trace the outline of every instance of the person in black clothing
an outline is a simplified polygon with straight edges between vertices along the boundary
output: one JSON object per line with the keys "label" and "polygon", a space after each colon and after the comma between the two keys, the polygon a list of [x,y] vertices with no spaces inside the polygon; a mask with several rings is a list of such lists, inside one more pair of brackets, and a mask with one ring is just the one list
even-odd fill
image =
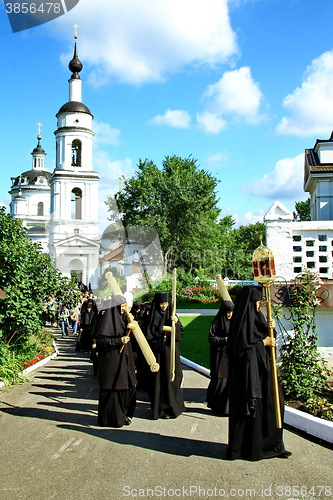
{"label": "person in black clothing", "polygon": [[233,302],[224,300],[222,303],[218,312],[211,325],[208,338],[210,345],[210,373],[211,379],[207,389],[206,399],[207,401],[207,406],[220,415],[228,415],[229,409],[228,364],[228,357],[226,349],[230,323],[234,308]]}
{"label": "person in black clothing", "polygon": [[[270,355],[268,346],[275,346],[275,339],[268,336],[267,322],[260,310],[262,295],[261,287],[257,286],[243,287],[235,305],[235,309],[230,327],[227,345],[227,350],[229,358],[229,433],[227,453],[227,459],[242,459],[254,461],[274,457],[287,458],[291,453],[285,450],[282,436],[282,430],[276,427],[274,402]],[[282,419],[284,406],[282,393],[280,390],[280,404]]]}
{"label": "person in black clothing", "polygon": [[138,321],[138,322],[141,327],[141,320],[143,313],[143,309],[141,301],[134,301],[131,308],[130,313],[133,315],[134,319],[134,320]]}
{"label": "person in black clothing", "polygon": [[106,309],[98,324],[97,333],[97,377],[100,387],[98,410],[98,425],[110,427],[121,427],[124,425],[129,425],[133,416],[136,404],[136,382],[135,369],[126,315],[124,314],[126,298],[116,294],[111,300],[110,308]]}
{"label": "person in black clothing", "polygon": [[79,334],[76,345],[76,351],[80,351],[80,350],[88,352],[91,350],[92,342],[92,333],[94,325],[97,319],[97,309],[96,304],[94,300],[89,299],[83,303],[81,309]]}
{"label": "person in black clothing", "polygon": [[[144,327],[147,339],[155,356],[160,368],[158,372],[149,372],[147,383],[148,385],[147,390],[151,401],[152,419],[165,418],[175,418],[181,414],[185,408],[181,389],[182,373],[178,344],[182,337],[183,333],[183,327],[177,317],[171,318],[169,303],[169,293],[163,291],[155,293],[147,323]],[[176,324],[175,377],[174,381],[170,382],[170,332],[163,330],[163,326],[171,326],[173,318]]]}

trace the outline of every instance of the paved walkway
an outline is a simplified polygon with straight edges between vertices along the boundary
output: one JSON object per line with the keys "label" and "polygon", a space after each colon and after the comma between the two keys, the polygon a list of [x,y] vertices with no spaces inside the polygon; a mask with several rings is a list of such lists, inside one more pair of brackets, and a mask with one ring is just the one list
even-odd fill
{"label": "paved walkway", "polygon": [[98,389],[87,353],[74,353],[75,337],[57,340],[60,352],[58,357],[31,373],[27,382],[0,391],[0,427],[1,437],[0,460],[0,500],[83,500],[87,499],[102,500],[132,498],[274,498],[278,499],[305,498],[333,498],[332,471],[333,449],[302,437],[289,430],[284,431],[285,446],[294,453],[286,460],[276,458],[259,462],[225,461],[227,437],[227,419],[213,415],[206,407],[204,401],[208,378],[184,368],[184,394],[187,411],[174,420],[150,420],[149,406],[145,393],[139,393],[136,412],[131,426],[118,429],[100,428],[96,425]]}

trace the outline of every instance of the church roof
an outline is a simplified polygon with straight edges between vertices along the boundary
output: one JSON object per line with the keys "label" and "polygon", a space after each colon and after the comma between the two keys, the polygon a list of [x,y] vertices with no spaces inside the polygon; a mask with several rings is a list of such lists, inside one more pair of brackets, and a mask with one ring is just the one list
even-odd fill
{"label": "church roof", "polygon": [[[13,186],[17,186],[21,184],[22,180],[24,179],[24,184],[27,185],[35,185],[36,181],[37,181],[38,177],[44,177],[47,181],[48,185],[49,183],[50,185],[51,173],[45,170],[39,170],[33,169],[22,173],[21,175],[16,177],[13,182]],[[25,180],[26,178],[27,180],[26,182]]]}
{"label": "church roof", "polygon": [[91,116],[91,113],[87,106],[82,103],[83,102],[75,101],[70,101],[66,103],[59,109],[59,110],[56,116],[57,118],[59,114],[66,113],[72,113],[76,112],[90,114]]}
{"label": "church roof", "polygon": [[[311,173],[312,172],[333,172],[333,164],[329,163],[321,163],[315,150],[313,149],[306,149],[305,151],[306,161],[309,167]],[[328,142],[332,142],[330,141],[325,141]]]}
{"label": "church roof", "polygon": [[101,260],[105,262],[112,261],[118,261],[123,259],[124,257],[124,247],[122,246],[118,248],[114,250],[113,250],[107,254],[102,257]]}
{"label": "church roof", "polygon": [[48,232],[48,225],[44,224],[40,224],[38,225],[32,226],[27,229],[27,234],[31,235],[36,234],[47,234]]}

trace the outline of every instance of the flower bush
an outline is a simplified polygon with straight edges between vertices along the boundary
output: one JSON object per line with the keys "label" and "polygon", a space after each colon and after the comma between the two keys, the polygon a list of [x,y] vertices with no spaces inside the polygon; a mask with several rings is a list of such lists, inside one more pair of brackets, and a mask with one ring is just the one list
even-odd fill
{"label": "flower bush", "polygon": [[32,366],[38,362],[45,358],[45,354],[40,354],[38,355],[37,355],[31,360],[27,362],[23,362],[23,366],[25,370],[27,368],[31,366]]}
{"label": "flower bush", "polygon": [[329,374],[324,360],[318,351],[317,344],[318,336],[316,332],[315,313],[317,305],[324,300],[324,289],[318,275],[312,272],[306,271],[297,276],[293,282],[283,287],[284,291],[285,303],[289,309],[291,322],[293,326],[293,330],[284,333],[284,343],[280,350],[280,375],[286,399],[295,399],[306,402],[319,396],[328,389],[327,379]]}
{"label": "flower bush", "polygon": [[199,302],[203,303],[208,302],[221,302],[221,297],[218,289],[211,286],[191,286],[193,287],[188,287],[177,291],[177,296],[178,300],[182,302]]}

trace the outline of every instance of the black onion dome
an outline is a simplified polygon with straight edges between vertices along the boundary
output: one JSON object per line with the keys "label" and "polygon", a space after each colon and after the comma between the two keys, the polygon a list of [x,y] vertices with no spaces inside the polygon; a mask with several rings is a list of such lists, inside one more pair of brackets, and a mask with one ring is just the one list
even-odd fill
{"label": "black onion dome", "polygon": [[83,68],[83,65],[81,61],[79,60],[76,49],[76,41],[75,43],[74,50],[74,54],[72,60],[70,61],[68,66],[71,72],[73,73],[71,78],[80,78],[78,74]]}
{"label": "black onion dome", "polygon": [[34,185],[36,182],[38,178],[43,177],[46,179],[48,185],[50,185],[51,173],[45,170],[29,170],[16,177],[13,184],[14,186],[18,186],[20,183],[20,179],[27,179],[27,182],[24,183],[22,187],[26,185]]}
{"label": "black onion dome", "polygon": [[91,113],[88,107],[82,103],[78,101],[70,101],[66,103],[59,109],[59,110],[56,116],[63,113],[72,113],[77,112],[89,114],[91,115]]}
{"label": "black onion dome", "polygon": [[38,155],[36,154],[42,155],[40,154],[46,155],[45,150],[41,147],[40,142],[41,136],[38,136],[37,139],[38,139],[38,143],[37,145],[34,149],[31,154],[34,155]]}

